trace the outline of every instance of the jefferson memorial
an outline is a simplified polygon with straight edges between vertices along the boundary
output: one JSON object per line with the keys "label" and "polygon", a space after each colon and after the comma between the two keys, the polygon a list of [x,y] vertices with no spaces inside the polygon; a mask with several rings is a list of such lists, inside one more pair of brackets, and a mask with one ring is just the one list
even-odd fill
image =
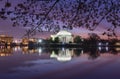
{"label": "jefferson memorial", "polygon": [[69,32],[65,30],[62,30],[60,31],[56,34],[55,35],[51,35],[52,40],[54,41],[56,37],[58,37],[60,42],[65,43],[73,42],[73,37],[72,33]]}

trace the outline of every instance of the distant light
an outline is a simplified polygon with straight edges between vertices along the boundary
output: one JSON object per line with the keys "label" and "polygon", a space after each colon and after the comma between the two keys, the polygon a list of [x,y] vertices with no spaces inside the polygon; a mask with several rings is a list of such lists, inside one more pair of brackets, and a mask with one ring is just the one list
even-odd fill
{"label": "distant light", "polygon": [[63,45],[66,43],[62,42]]}
{"label": "distant light", "polygon": [[41,43],[42,41],[42,39],[39,39],[38,42]]}
{"label": "distant light", "polygon": [[118,46],[116,49],[115,47],[116,51],[120,51],[120,48]]}
{"label": "distant light", "polygon": [[81,39],[81,41],[84,41],[84,39]]}
{"label": "distant light", "polygon": [[5,56],[5,54],[0,54],[0,56]]}
{"label": "distant light", "polygon": [[107,41],[106,45],[110,44],[108,43]]}
{"label": "distant light", "polygon": [[98,45],[102,45],[101,41]]}
{"label": "distant light", "polygon": [[13,42],[18,43],[18,41],[16,40]]}
{"label": "distant light", "polygon": [[65,51],[65,48],[62,48],[62,51]]}
{"label": "distant light", "polygon": [[118,42],[114,45],[120,45],[120,42]]}

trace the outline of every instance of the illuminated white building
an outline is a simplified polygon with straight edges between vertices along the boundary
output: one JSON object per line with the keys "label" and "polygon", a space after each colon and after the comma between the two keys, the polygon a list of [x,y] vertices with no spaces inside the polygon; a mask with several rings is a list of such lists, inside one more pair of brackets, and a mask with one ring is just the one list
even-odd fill
{"label": "illuminated white building", "polygon": [[54,41],[56,37],[58,37],[60,42],[65,43],[73,42],[73,38],[72,33],[69,32],[64,30],[59,31],[57,34],[54,35],[51,35],[52,40]]}

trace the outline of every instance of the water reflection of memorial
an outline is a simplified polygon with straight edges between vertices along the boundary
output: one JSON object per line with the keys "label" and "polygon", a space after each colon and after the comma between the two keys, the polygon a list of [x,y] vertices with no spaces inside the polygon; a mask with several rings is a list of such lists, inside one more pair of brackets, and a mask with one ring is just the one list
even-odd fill
{"label": "water reflection of memorial", "polygon": [[91,47],[93,48],[82,49],[84,48],[79,48],[65,49],[67,48],[57,49],[58,50],[54,49],[50,52],[52,52],[50,56],[52,58],[54,58],[58,60],[59,61],[70,61],[72,58],[77,57],[87,57],[89,59],[94,60],[92,59],[97,59],[97,58],[102,56],[105,57],[105,56],[108,57],[106,56],[120,55],[119,52],[120,54],[120,48],[118,47],[113,48],[115,47]]}
{"label": "water reflection of memorial", "polygon": [[59,52],[56,52],[53,50],[50,56],[51,58],[55,58],[59,61],[70,61],[72,58],[73,54],[73,50],[62,48],[57,51]]}
{"label": "water reflection of memorial", "polygon": [[10,46],[6,47],[1,47],[0,50],[0,56],[10,56],[15,54],[16,52],[21,53],[24,55],[25,54],[35,54],[39,56],[48,55],[51,57],[49,58],[55,59],[59,61],[69,61],[73,59],[71,58],[83,57],[87,57],[89,59],[95,59],[101,56],[105,56],[103,57],[107,56],[120,55],[120,47],[110,47],[104,46],[106,47],[99,47],[101,46],[97,47],[93,47],[89,48],[90,47],[86,48],[45,48],[41,47],[37,48],[31,48],[27,46],[19,47],[15,47],[11,48]]}

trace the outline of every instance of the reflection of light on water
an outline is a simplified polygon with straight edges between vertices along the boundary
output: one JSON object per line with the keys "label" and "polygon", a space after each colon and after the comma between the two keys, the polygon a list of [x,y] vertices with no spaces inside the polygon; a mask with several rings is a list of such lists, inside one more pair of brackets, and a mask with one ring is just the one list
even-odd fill
{"label": "reflection of light on water", "polygon": [[100,47],[98,47],[98,48],[100,52],[102,48]]}
{"label": "reflection of light on water", "polygon": [[17,51],[17,47],[16,48],[15,46],[14,51]]}
{"label": "reflection of light on water", "polygon": [[85,51],[81,50],[81,54],[85,53],[83,52]]}
{"label": "reflection of light on water", "polygon": [[30,52],[28,53],[34,53],[36,51],[33,49],[28,51]]}
{"label": "reflection of light on water", "polygon": [[71,55],[72,57],[71,53],[72,54],[70,50],[68,49],[64,50],[66,49],[62,48],[62,52],[61,50],[57,57],[57,60],[60,61],[70,61],[72,59]]}
{"label": "reflection of light on water", "polygon": [[52,53],[50,56],[52,58],[57,58],[57,56],[53,50]]}
{"label": "reflection of light on water", "polygon": [[106,47],[106,51],[110,50],[108,49],[110,48]]}
{"label": "reflection of light on water", "polygon": [[19,47],[14,47],[13,49],[15,52],[20,50],[22,49],[18,46]]}
{"label": "reflection of light on water", "polygon": [[116,47],[115,49],[116,51],[120,51],[120,47]]}
{"label": "reflection of light on water", "polygon": [[0,46],[0,49],[5,48],[5,46]]}
{"label": "reflection of light on water", "polygon": [[0,56],[10,56],[14,53],[12,53],[13,51],[11,47],[9,46],[8,45],[6,49],[6,47],[2,48],[0,48]]}
{"label": "reflection of light on water", "polygon": [[22,48],[23,54],[26,54],[28,51],[28,46],[26,46]]}
{"label": "reflection of light on water", "polygon": [[114,45],[116,45],[120,46],[120,42],[118,42]]}
{"label": "reflection of light on water", "polygon": [[58,61],[69,61],[73,58],[70,56],[64,56],[66,57],[62,56],[63,57],[59,56],[57,58]]}
{"label": "reflection of light on water", "polygon": [[105,51],[109,51],[109,47],[98,47],[99,52],[100,51],[105,50]]}
{"label": "reflection of light on water", "polygon": [[64,47],[63,49],[62,47],[62,51],[65,51]]}
{"label": "reflection of light on water", "polygon": [[40,56],[42,52],[42,48],[39,48],[38,51],[38,52]]}
{"label": "reflection of light on water", "polygon": [[71,51],[68,49],[61,48],[63,49],[58,51],[60,52],[57,54],[56,55],[54,51],[51,52],[53,53],[49,56],[52,58],[55,58],[59,61],[70,61],[72,59],[72,55],[73,53],[71,49]]}
{"label": "reflection of light on water", "polygon": [[7,45],[7,49],[10,49],[12,47],[8,46]]}
{"label": "reflection of light on water", "polygon": [[5,54],[0,54],[0,56],[5,56]]}
{"label": "reflection of light on water", "polygon": [[1,55],[0,53],[0,56],[11,56],[11,54],[6,54],[2,53]]}

